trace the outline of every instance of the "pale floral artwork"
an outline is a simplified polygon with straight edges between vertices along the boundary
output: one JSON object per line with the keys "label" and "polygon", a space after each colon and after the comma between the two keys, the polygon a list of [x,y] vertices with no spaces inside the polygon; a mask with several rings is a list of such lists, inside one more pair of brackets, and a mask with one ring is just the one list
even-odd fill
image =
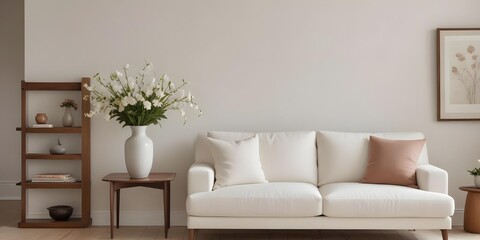
{"label": "pale floral artwork", "polygon": [[469,44],[462,48],[458,48],[455,52],[451,54],[451,82],[452,92],[451,104],[476,104],[480,103],[480,91],[479,87],[480,79],[480,69],[479,58],[480,46]]}

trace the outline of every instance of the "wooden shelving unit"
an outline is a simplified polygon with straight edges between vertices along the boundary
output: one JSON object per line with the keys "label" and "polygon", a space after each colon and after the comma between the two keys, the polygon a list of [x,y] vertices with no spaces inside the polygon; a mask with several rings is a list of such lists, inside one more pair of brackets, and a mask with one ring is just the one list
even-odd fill
{"label": "wooden shelving unit", "polygon": [[[28,82],[22,81],[21,86],[21,126],[15,130],[21,131],[21,149],[22,153],[21,168],[21,172],[22,176],[19,185],[21,185],[21,220],[17,226],[21,228],[72,228],[87,227],[91,225],[91,190],[90,157],[90,118],[85,117],[85,113],[90,112],[90,100],[82,101],[81,107],[82,111],[82,116],[81,127],[32,128],[27,126],[27,91],[81,91],[82,97],[90,93],[82,86],[86,83],[90,85],[90,78],[82,78],[81,82]],[[79,189],[81,192],[81,218],[72,218],[67,221],[55,221],[51,219],[27,219],[27,190],[29,189],[55,189]],[[54,160],[58,161],[69,160],[76,160],[81,161],[81,181],[66,183],[45,183],[31,182],[27,177],[27,165],[29,160]],[[60,155],[53,155],[46,153],[27,153],[27,136],[29,133],[40,134],[60,133],[65,134],[79,134],[81,138],[81,153]]]}

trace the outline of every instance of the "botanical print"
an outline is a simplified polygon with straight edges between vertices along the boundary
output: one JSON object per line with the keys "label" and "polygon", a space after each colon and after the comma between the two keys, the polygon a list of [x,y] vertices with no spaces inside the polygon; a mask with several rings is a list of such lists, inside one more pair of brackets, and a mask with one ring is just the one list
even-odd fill
{"label": "botanical print", "polygon": [[450,104],[476,104],[480,103],[480,83],[480,58],[479,60],[480,45],[473,42],[460,41],[458,42],[452,43],[451,50],[449,54],[450,61],[451,81]]}

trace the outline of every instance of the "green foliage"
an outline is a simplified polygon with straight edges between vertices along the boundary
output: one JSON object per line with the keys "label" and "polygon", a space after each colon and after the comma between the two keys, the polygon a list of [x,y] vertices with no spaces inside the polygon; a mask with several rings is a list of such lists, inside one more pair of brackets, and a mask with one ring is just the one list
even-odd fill
{"label": "green foliage", "polygon": [[60,107],[72,108],[77,111],[78,107],[74,100],[70,99],[66,99],[61,103]]}
{"label": "green foliage", "polygon": [[480,176],[480,168],[475,168],[471,170],[467,170],[470,174],[471,175],[476,176]]}
{"label": "green foliage", "polygon": [[147,126],[152,124],[156,125],[160,123],[162,119],[168,119],[165,115],[166,109],[159,107],[154,107],[152,106],[150,110],[146,110],[141,102],[138,102],[134,105],[130,105],[126,107],[124,111],[120,112],[116,109],[111,111],[110,114],[112,118],[116,118],[119,123],[122,124],[122,127],[129,126]]}

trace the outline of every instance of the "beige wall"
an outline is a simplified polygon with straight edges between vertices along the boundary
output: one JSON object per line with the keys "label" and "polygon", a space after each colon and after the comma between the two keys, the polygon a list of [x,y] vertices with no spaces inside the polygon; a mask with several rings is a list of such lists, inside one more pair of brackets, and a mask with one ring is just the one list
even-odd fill
{"label": "beige wall", "polygon": [[[456,218],[460,219],[466,194],[459,191],[458,186],[472,184],[472,179],[465,170],[474,167],[480,155],[480,126],[478,122],[436,122],[436,49],[435,29],[439,27],[478,27],[480,1],[414,0],[354,0],[302,1],[285,0],[207,1],[109,0],[99,1],[27,0],[25,8],[26,54],[26,78],[30,81],[76,81],[83,76],[91,76],[97,72],[108,72],[121,68],[126,62],[137,67],[146,59],[155,63],[157,72],[166,72],[174,78],[183,78],[190,82],[190,88],[197,98],[205,114],[200,120],[192,117],[186,126],[182,126],[180,117],[173,112],[162,126],[149,127],[148,132],[155,144],[155,160],[153,170],[176,172],[177,177],[173,184],[173,224],[185,224],[186,172],[192,161],[194,136],[207,130],[258,131],[326,130],[365,132],[404,131],[423,131],[427,137],[431,162],[450,173],[450,193],[455,198],[458,211]],[[92,123],[92,210],[95,224],[107,224],[108,184],[101,182],[102,177],[111,172],[125,171],[123,160],[123,143],[130,133],[114,122],[108,122],[96,117]],[[125,224],[161,224],[161,192],[144,189],[126,190],[122,197]],[[46,214],[47,197],[42,192],[34,194],[40,199],[29,211],[33,214]]]}
{"label": "beige wall", "polygon": [[0,200],[5,199],[20,199],[20,188],[14,184],[20,181],[20,163],[21,159],[20,152],[20,133],[15,131],[16,127],[20,126],[20,81],[24,79],[24,4],[22,0],[2,0],[0,3],[0,106],[2,113],[2,123],[0,126],[1,137],[0,138],[0,151],[2,154],[0,158]]}

